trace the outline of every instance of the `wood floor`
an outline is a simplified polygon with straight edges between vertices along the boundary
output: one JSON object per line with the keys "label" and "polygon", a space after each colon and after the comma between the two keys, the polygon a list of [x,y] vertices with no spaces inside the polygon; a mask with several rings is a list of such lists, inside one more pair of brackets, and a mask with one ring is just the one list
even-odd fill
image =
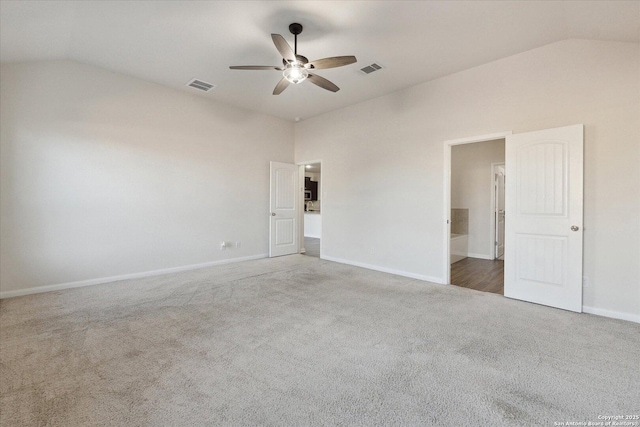
{"label": "wood floor", "polygon": [[504,261],[500,260],[487,260],[475,258],[466,258],[451,265],[451,283],[454,285],[486,292],[496,293],[496,294],[504,295]]}

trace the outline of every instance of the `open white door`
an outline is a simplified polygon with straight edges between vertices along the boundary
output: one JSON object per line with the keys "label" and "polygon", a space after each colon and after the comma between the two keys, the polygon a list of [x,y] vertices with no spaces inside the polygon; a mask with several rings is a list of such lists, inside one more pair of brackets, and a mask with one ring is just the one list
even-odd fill
{"label": "open white door", "polygon": [[504,296],[555,307],[578,312],[582,312],[583,178],[583,124],[513,135],[506,137],[506,199],[505,277]]}
{"label": "open white door", "polygon": [[270,241],[269,256],[273,257],[292,254],[299,252],[299,233],[297,209],[298,201],[298,166],[290,164],[275,162],[270,162]]}

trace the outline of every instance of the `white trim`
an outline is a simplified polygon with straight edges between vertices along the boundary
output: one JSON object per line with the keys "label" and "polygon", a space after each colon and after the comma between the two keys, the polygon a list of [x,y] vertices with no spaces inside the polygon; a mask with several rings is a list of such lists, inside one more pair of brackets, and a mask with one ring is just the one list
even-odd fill
{"label": "white trim", "polygon": [[496,133],[449,140],[444,141],[444,175],[443,186],[444,210],[443,214],[445,226],[443,236],[443,283],[450,284],[450,231],[451,191],[451,146],[502,139],[506,139],[507,136],[512,135],[512,131],[505,131]]}
{"label": "white trim", "polygon": [[493,256],[484,254],[471,253],[467,253],[467,257],[472,258],[482,259],[487,260],[494,260]]}
{"label": "white trim", "polygon": [[508,136],[512,135],[512,131],[505,131],[503,132],[498,132],[498,133],[482,135],[478,136],[461,138],[457,139],[447,140],[444,143],[449,146],[489,141],[506,138]]}
{"label": "white trim", "polygon": [[583,306],[582,309],[583,313],[586,313],[605,317],[629,321],[637,323],[640,323],[640,315],[636,315],[629,313],[614,311],[603,309],[585,306]]}
{"label": "white trim", "polygon": [[435,277],[416,274],[404,271],[387,268],[364,263],[356,262],[325,255],[321,259],[344,264],[345,264],[363,268],[410,278],[433,283],[438,284],[444,284],[443,279]]}
{"label": "white trim", "polygon": [[49,285],[40,286],[17,290],[0,292],[0,299],[1,299],[53,291],[82,287],[107,283],[124,280],[142,278],[166,274],[186,271],[227,264],[245,261],[267,258],[269,254],[259,254],[250,256],[214,261],[203,263],[163,269],[122,275],[71,282]]}
{"label": "white trim", "polygon": [[297,164],[299,169],[299,196],[298,218],[299,240],[300,253],[306,253],[304,238],[304,208],[305,198],[304,194],[305,190],[304,186],[305,178],[304,169],[305,171],[305,164]]}
{"label": "white trim", "polygon": [[[495,179],[496,172],[494,171],[501,166],[504,168],[506,163],[502,162],[491,162],[491,191],[490,214],[490,236],[491,234],[490,242],[491,240],[490,252],[493,259],[497,259],[497,248],[496,244],[497,240],[497,223],[498,215],[496,203],[497,183]],[[505,149],[506,147],[506,139],[505,141]]]}
{"label": "white trim", "polygon": [[451,228],[451,147],[445,140],[444,151],[444,171],[443,188],[444,200],[443,207],[444,226],[443,251],[444,249],[443,260],[444,264],[442,274],[444,284],[450,284],[451,256],[450,252]]}

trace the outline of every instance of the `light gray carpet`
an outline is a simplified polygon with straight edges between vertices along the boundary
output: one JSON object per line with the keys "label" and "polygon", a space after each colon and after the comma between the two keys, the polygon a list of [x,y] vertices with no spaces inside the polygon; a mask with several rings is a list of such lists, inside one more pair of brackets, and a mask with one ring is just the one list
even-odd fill
{"label": "light gray carpet", "polygon": [[326,425],[463,425],[467,426],[550,425],[557,421],[597,421],[598,415],[640,414],[640,324],[563,311],[451,286],[436,285],[297,255],[149,278],[4,300],[0,302],[0,421],[3,426],[135,426],[258,425],[281,426]]}

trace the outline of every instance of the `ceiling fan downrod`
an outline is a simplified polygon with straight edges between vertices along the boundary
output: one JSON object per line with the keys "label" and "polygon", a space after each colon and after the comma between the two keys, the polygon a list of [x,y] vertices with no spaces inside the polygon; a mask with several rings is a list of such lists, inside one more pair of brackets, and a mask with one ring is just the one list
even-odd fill
{"label": "ceiling fan downrod", "polygon": [[302,24],[297,23],[293,23],[289,25],[289,29],[290,31],[294,36],[294,55],[297,55],[297,36],[302,32],[303,28]]}

